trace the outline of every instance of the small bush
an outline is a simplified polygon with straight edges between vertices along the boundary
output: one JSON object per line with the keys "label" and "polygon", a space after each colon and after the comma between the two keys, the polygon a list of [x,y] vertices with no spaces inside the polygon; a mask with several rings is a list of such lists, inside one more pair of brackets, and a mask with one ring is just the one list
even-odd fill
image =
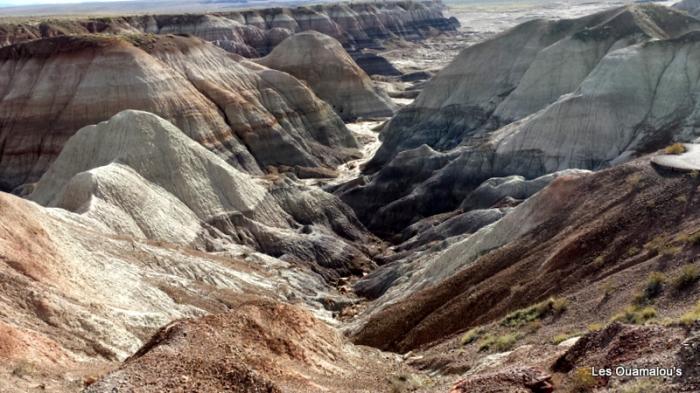
{"label": "small bush", "polygon": [[550,302],[552,311],[555,316],[558,316],[564,313],[568,308],[568,300],[564,298],[553,298],[549,300]]}
{"label": "small bush", "polygon": [[690,311],[682,315],[679,319],[680,324],[687,326],[691,325],[697,321],[700,321],[700,301]]}
{"label": "small bush", "polygon": [[597,332],[603,330],[605,326],[601,323],[592,323],[587,326],[588,333],[589,332]]}
{"label": "small bush", "polygon": [[557,298],[553,297],[545,301],[529,307],[512,312],[501,320],[500,325],[507,327],[519,327],[523,325],[543,318],[549,315],[558,316],[565,312],[568,307],[568,301],[564,298]]}
{"label": "small bush", "polygon": [[675,143],[665,148],[664,150],[666,154],[670,154],[677,155],[685,153],[687,150],[685,146],[681,143]]}
{"label": "small bush", "polygon": [[627,257],[632,257],[636,255],[641,251],[639,247],[635,246],[631,246],[631,247],[627,249],[626,254]]}
{"label": "small bush", "polygon": [[480,338],[483,334],[483,330],[480,328],[473,328],[465,333],[462,337],[460,341],[462,346],[470,344],[474,342]]}
{"label": "small bush", "polygon": [[604,300],[606,300],[615,292],[616,288],[615,284],[612,282],[608,282],[606,283],[605,283],[602,289],[603,289],[603,296]]}
{"label": "small bush", "polygon": [[653,272],[648,276],[647,281],[644,288],[641,293],[637,295],[635,299],[635,303],[639,305],[643,305],[647,304],[660,295],[666,282],[666,278],[664,274],[660,272]]}
{"label": "small bush", "polygon": [[484,336],[481,341],[479,345],[479,351],[489,351],[504,352],[509,350],[513,348],[516,343],[519,339],[518,335],[514,333],[510,333],[499,336],[489,335]]}
{"label": "small bush", "polygon": [[682,268],[680,275],[673,280],[673,286],[676,290],[681,291],[689,288],[697,282],[700,278],[700,269],[693,265],[687,265]]}
{"label": "small bush", "polygon": [[649,307],[629,306],[620,313],[616,314],[612,319],[614,321],[638,325],[643,324],[652,319],[656,317],[657,313],[654,307]]}
{"label": "small bush", "polygon": [[592,374],[591,369],[586,367],[582,367],[575,370],[572,376],[572,392],[580,393],[589,392],[593,390],[596,386],[597,382],[595,378]]}
{"label": "small bush", "polygon": [[605,264],[605,258],[602,256],[597,256],[593,261],[593,263],[594,267],[598,268],[602,268]]}

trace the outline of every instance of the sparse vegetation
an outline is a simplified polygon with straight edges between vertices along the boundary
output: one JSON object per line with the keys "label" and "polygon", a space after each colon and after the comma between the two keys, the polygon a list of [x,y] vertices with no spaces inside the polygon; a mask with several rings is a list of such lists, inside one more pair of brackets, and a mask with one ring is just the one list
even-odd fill
{"label": "sparse vegetation", "polygon": [[611,320],[614,321],[638,325],[643,324],[655,318],[657,314],[656,309],[650,306],[645,307],[635,306],[627,306],[622,312],[615,315]]}
{"label": "sparse vegetation", "polygon": [[564,313],[568,307],[568,301],[564,298],[560,298],[552,297],[545,301],[529,307],[515,311],[509,314],[501,320],[500,325],[508,327],[519,327],[524,325],[533,321],[539,320],[547,316],[558,316]]}
{"label": "sparse vegetation", "polygon": [[616,290],[616,286],[611,282],[607,282],[603,287],[603,291],[604,291],[603,295],[603,299],[604,301],[610,298],[615,291]]}
{"label": "sparse vegetation", "polygon": [[665,148],[664,150],[666,154],[679,155],[685,153],[687,150],[685,146],[681,143],[675,143]]}
{"label": "sparse vegetation", "polygon": [[681,325],[689,326],[696,322],[696,321],[700,321],[700,302],[698,302],[693,309],[682,315],[679,319]]}
{"label": "sparse vegetation", "polygon": [[12,370],[12,373],[15,377],[22,378],[26,377],[35,373],[36,371],[36,366],[31,362],[27,360],[18,361]]}
{"label": "sparse vegetation", "polygon": [[688,235],[686,243],[690,244],[691,245],[696,246],[700,245],[700,231],[698,231]]}
{"label": "sparse vegetation", "polygon": [[572,376],[572,381],[571,392],[580,393],[589,392],[593,390],[596,386],[597,382],[595,378],[592,374],[591,369],[587,367],[582,367],[575,370]]}
{"label": "sparse vegetation", "polygon": [[678,291],[682,291],[687,289],[694,285],[698,281],[700,280],[700,269],[693,265],[687,265],[682,268],[680,275],[673,280],[673,287]]}
{"label": "sparse vegetation", "polygon": [[587,326],[588,333],[589,332],[597,332],[603,330],[605,326],[601,323],[592,323]]}
{"label": "sparse vegetation", "polygon": [[666,277],[663,273],[659,272],[654,272],[649,275],[646,283],[644,288],[640,294],[635,297],[635,304],[642,305],[649,304],[651,301],[659,296],[663,290],[666,281]]}
{"label": "sparse vegetation", "polygon": [[626,385],[621,388],[621,393],[655,393],[660,391],[661,383],[656,379],[641,379],[632,382]]}
{"label": "sparse vegetation", "polygon": [[593,264],[597,269],[602,268],[605,264],[605,258],[602,256],[598,256],[593,260]]}
{"label": "sparse vegetation", "polygon": [[552,343],[556,345],[557,345],[565,341],[574,337],[578,337],[582,335],[583,334],[579,332],[575,332],[573,333],[564,333],[555,335],[552,339]]}
{"label": "sparse vegetation", "polygon": [[490,334],[483,337],[479,344],[479,351],[488,351],[503,352],[508,351],[513,348],[516,343],[520,338],[518,334],[514,333],[507,333],[509,334],[499,335],[500,336]]}
{"label": "sparse vegetation", "polygon": [[626,178],[626,182],[631,186],[636,188],[640,183],[642,179],[642,175],[639,173],[634,173]]}
{"label": "sparse vegetation", "polygon": [[636,255],[641,251],[639,247],[635,246],[631,246],[631,247],[627,249],[626,254],[627,257],[632,257]]}
{"label": "sparse vegetation", "polygon": [[460,341],[462,346],[467,345],[476,341],[477,340],[484,334],[483,329],[479,328],[473,328],[465,333],[462,337]]}
{"label": "sparse vegetation", "polygon": [[524,330],[527,334],[533,334],[537,332],[542,326],[542,322],[540,320],[536,320],[530,322],[525,325]]}

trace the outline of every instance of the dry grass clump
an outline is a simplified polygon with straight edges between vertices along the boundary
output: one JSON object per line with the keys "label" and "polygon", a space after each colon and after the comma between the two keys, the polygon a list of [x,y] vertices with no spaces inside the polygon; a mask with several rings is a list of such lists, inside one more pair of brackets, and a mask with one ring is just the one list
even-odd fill
{"label": "dry grass clump", "polygon": [[622,322],[625,323],[639,325],[643,324],[653,319],[657,316],[656,308],[649,306],[645,307],[635,306],[628,306],[621,312],[612,317],[612,321]]}
{"label": "dry grass clump", "polygon": [[696,246],[700,245],[700,231],[697,231],[687,236],[686,243]]}
{"label": "dry grass clump", "polygon": [[666,154],[679,155],[685,153],[687,150],[685,146],[681,143],[675,143],[665,148],[664,150]]}
{"label": "dry grass clump", "polygon": [[657,255],[672,256],[676,255],[682,251],[682,247],[674,244],[673,239],[669,239],[665,236],[657,236],[646,244],[645,244],[644,248],[653,254]]}
{"label": "dry grass clump", "polygon": [[512,312],[501,320],[500,325],[507,327],[519,327],[531,322],[541,319],[548,316],[558,316],[564,313],[568,307],[568,301],[564,298],[560,298],[552,297],[545,301],[529,307]]}
{"label": "dry grass clump", "polygon": [[700,269],[693,265],[687,265],[682,268],[680,275],[674,279],[672,284],[674,288],[678,291],[682,291],[687,289],[691,287],[700,280]]}
{"label": "dry grass clump", "polygon": [[483,336],[484,332],[482,328],[473,328],[465,333],[462,337],[460,341],[462,346],[470,344],[474,342]]}
{"label": "dry grass clump", "polygon": [[596,386],[597,382],[595,378],[592,374],[591,369],[587,367],[580,367],[573,372],[571,383],[571,393],[580,393],[589,392],[593,390]]}
{"label": "dry grass clump", "polygon": [[661,390],[662,384],[659,380],[650,378],[648,379],[640,379],[630,383],[622,387],[620,391],[622,393],[655,393]]}
{"label": "dry grass clump", "polygon": [[552,339],[552,343],[556,345],[557,345],[563,342],[572,338],[581,336],[584,335],[580,332],[575,332],[571,333],[564,333],[555,335]]}
{"label": "dry grass clump", "polygon": [[520,338],[520,336],[516,333],[509,333],[502,335],[492,335],[490,334],[483,337],[479,344],[479,351],[487,351],[504,352],[512,349]]}
{"label": "dry grass clump", "polygon": [[700,302],[698,302],[693,309],[682,315],[679,319],[680,324],[687,326],[693,325],[696,321],[700,321]]}

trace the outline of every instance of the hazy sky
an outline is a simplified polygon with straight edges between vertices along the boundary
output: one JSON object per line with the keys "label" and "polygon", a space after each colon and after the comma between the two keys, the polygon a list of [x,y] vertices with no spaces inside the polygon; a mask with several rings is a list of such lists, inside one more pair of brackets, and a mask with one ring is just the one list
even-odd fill
{"label": "hazy sky", "polygon": [[24,5],[47,4],[55,4],[74,3],[89,2],[93,2],[116,1],[114,0],[0,0],[0,6],[17,5]]}

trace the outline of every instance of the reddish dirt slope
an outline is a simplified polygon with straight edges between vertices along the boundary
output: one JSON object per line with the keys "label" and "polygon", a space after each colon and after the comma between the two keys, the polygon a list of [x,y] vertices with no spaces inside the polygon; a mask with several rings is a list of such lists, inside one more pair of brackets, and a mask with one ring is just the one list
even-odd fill
{"label": "reddish dirt slope", "polygon": [[140,350],[119,369],[89,388],[88,392],[130,391],[135,392],[189,391],[208,392],[303,392],[325,391],[342,392],[391,392],[387,377],[391,375],[393,363],[373,349],[353,347],[332,328],[298,307],[265,300],[251,299],[243,302],[232,312],[207,316],[199,319],[176,321],[163,328]]}
{"label": "reddish dirt slope", "polygon": [[[508,312],[528,306],[553,295],[583,291],[576,302],[586,303],[599,294],[584,291],[610,276],[621,276],[620,285],[630,289],[644,281],[651,270],[670,271],[692,261],[700,248],[687,238],[700,229],[700,198],[695,194],[700,180],[693,174],[673,173],[652,167],[648,159],[642,159],[578,179],[559,179],[535,198],[541,199],[537,206],[558,206],[558,208],[541,211],[548,216],[542,225],[522,237],[486,254],[456,275],[430,288],[417,293],[376,313],[354,338],[356,343],[403,352],[443,339],[471,327],[497,320]],[[596,314],[581,314],[578,319],[592,321]]]}

